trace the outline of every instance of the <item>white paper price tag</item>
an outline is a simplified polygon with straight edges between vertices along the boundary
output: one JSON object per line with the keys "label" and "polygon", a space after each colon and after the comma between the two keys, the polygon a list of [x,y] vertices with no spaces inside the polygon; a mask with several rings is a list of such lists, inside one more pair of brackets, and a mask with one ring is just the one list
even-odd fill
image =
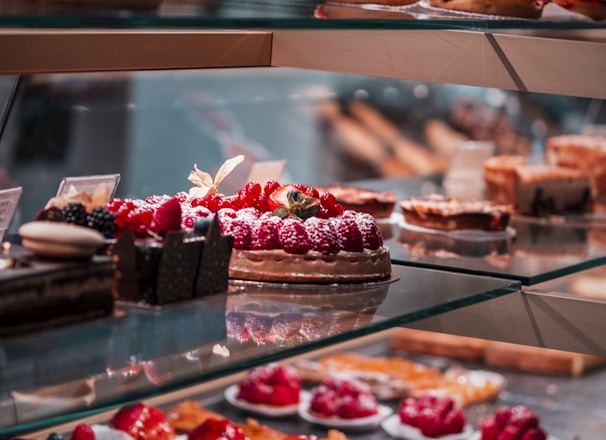
{"label": "white paper price tag", "polygon": [[108,189],[109,199],[113,198],[120,180],[120,174],[111,174],[109,175],[97,175],[74,177],[64,177],[60,184],[57,193],[57,197],[65,196],[71,193],[75,190],[77,192],[84,191],[88,193],[93,194],[99,185],[104,184]]}
{"label": "white paper price tag", "polygon": [[13,218],[22,193],[22,187],[16,187],[4,190],[0,190],[0,242],[4,237],[4,235],[10,224]]}
{"label": "white paper price tag", "polygon": [[262,187],[266,183],[271,180],[279,181],[284,171],[286,164],[286,160],[277,160],[273,161],[257,162],[253,164],[248,175],[247,182],[258,182]]}

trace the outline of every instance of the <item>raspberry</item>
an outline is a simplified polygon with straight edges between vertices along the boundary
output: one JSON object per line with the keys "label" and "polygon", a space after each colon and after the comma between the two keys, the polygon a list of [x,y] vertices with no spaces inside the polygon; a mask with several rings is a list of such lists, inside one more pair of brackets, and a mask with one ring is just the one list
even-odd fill
{"label": "raspberry", "polygon": [[72,440],[95,440],[95,435],[92,429],[89,425],[84,424],[80,424],[75,427],[71,437]]}
{"label": "raspberry", "polygon": [[248,207],[240,210],[236,211],[236,217],[239,218],[245,219],[251,221],[256,220],[260,217],[260,213],[258,209],[254,207]]}
{"label": "raspberry", "polygon": [[267,220],[261,220],[254,223],[251,234],[251,241],[250,248],[253,250],[268,250],[280,248],[280,242],[278,234],[278,228],[274,222]]}
{"label": "raspberry", "polygon": [[313,392],[310,406],[310,410],[325,417],[330,417],[337,414],[338,408],[337,401],[339,396],[336,391],[320,386]]}
{"label": "raspberry", "polygon": [[442,423],[438,415],[433,408],[428,407],[421,410],[418,415],[417,420],[417,426],[423,435],[430,437],[437,437],[441,435],[442,429]]}
{"label": "raspberry", "polygon": [[339,406],[338,416],[342,418],[348,419],[372,416],[378,412],[378,404],[375,398],[370,394],[362,394],[357,396],[343,396]]}
{"label": "raspberry", "polygon": [[457,409],[458,410],[451,410],[443,419],[443,429],[444,433],[449,434],[454,434],[462,432],[464,429],[466,421],[464,414],[461,410]]}
{"label": "raspberry", "polygon": [[234,237],[233,247],[236,249],[246,250],[250,249],[251,239],[251,228],[249,223],[242,219],[232,218],[226,217],[222,218],[220,217],[219,219],[221,227],[221,231],[223,235],[229,235]]}
{"label": "raspberry", "polygon": [[358,213],[355,217],[355,221],[362,236],[364,248],[372,250],[379,249],[383,244],[383,240],[381,232],[373,216],[366,213]]}
{"label": "raspberry", "polygon": [[354,219],[339,217],[333,217],[331,221],[336,231],[338,236],[340,249],[350,252],[363,252],[364,247],[362,235]]}
{"label": "raspberry", "polygon": [[178,192],[177,192],[174,197],[178,199],[180,203],[184,203],[186,202],[188,198],[188,194],[186,192],[182,191]]}
{"label": "raspberry", "polygon": [[170,197],[166,195],[152,195],[145,198],[145,203],[149,204],[150,205],[158,205],[158,206],[162,204],[170,199]]}
{"label": "raspberry", "polygon": [[306,229],[304,225],[301,221],[292,218],[288,218],[283,220],[282,224],[278,231],[278,235],[281,247],[286,252],[292,254],[306,254],[310,249],[310,244],[308,238]]}
{"label": "raspberry", "polygon": [[178,199],[173,197],[160,205],[154,214],[152,220],[150,227],[150,230],[161,236],[165,235],[170,231],[178,231],[181,227],[181,218],[182,214],[181,205]]}
{"label": "raspberry", "polygon": [[277,384],[273,386],[273,391],[269,402],[271,405],[280,406],[292,405],[293,404],[298,403],[298,392],[296,396],[291,392],[291,388],[286,385],[282,384]]}
{"label": "raspberry", "polygon": [[316,217],[311,217],[305,221],[304,225],[307,233],[311,249],[326,255],[335,254],[339,252],[339,242],[337,234],[329,220],[323,219]]}

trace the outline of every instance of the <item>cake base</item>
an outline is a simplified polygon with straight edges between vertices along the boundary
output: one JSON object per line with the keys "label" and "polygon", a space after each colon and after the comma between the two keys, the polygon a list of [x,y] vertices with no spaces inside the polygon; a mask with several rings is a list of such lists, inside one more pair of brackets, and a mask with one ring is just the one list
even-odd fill
{"label": "cake base", "polygon": [[368,281],[386,279],[391,275],[391,263],[389,251],[383,247],[375,251],[366,250],[362,252],[345,252],[341,251],[337,254],[327,255],[312,251],[302,255],[289,254],[282,250],[267,250],[263,251],[233,250],[229,267],[229,277],[235,279],[270,282],[301,283],[340,283]]}

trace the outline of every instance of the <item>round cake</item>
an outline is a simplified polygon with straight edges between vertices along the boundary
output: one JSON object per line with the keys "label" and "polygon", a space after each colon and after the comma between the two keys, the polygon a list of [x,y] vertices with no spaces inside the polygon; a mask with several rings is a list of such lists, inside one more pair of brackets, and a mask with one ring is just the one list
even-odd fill
{"label": "round cake", "polygon": [[222,208],[217,211],[222,234],[235,237],[229,268],[229,278],[268,282],[305,283],[341,283],[383,280],[391,275],[391,263],[389,251],[384,245],[380,228],[372,215],[351,210],[343,210],[331,193],[323,193],[320,198],[312,197],[316,189],[306,191],[312,195],[306,195],[291,185],[284,185],[273,191],[269,197],[267,210],[251,207],[239,209]]}
{"label": "round cake", "polygon": [[539,18],[547,1],[543,0],[429,0],[429,4],[434,7],[463,12],[523,18]]}

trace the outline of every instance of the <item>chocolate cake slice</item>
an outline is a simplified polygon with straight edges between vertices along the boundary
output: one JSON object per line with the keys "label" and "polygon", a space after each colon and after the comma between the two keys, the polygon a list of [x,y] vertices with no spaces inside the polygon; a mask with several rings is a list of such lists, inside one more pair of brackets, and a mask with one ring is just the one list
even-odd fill
{"label": "chocolate cake slice", "polygon": [[38,258],[14,244],[13,248],[4,260],[7,267],[0,270],[0,336],[12,335],[30,331],[45,330],[52,327],[88,320],[111,315],[114,309],[114,300],[112,292],[113,272],[111,258],[104,256],[95,256],[91,259],[67,261]]}

